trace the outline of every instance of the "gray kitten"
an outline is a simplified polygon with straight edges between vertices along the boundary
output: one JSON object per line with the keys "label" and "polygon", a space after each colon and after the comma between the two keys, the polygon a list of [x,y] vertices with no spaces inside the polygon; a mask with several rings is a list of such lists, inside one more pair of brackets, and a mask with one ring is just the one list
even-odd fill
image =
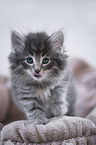
{"label": "gray kitten", "polygon": [[11,72],[12,90],[14,98],[14,100],[19,107],[24,111],[28,119],[29,120],[30,120],[35,124],[44,124],[48,122],[50,118],[61,116],[66,114],[71,115],[73,115],[74,111],[74,106],[75,94],[70,73],[68,72],[67,61],[67,56],[65,53],[63,46],[64,40],[64,36],[62,31],[59,31],[54,33],[50,36],[48,36],[45,32],[31,33],[27,34],[29,35],[22,35],[17,32],[13,31],[11,36],[12,46],[12,50],[9,59]]}

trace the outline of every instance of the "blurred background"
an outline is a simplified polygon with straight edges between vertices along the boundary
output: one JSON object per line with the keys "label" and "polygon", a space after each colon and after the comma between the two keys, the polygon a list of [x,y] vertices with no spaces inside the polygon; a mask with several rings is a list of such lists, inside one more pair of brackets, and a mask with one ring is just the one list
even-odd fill
{"label": "blurred background", "polygon": [[47,31],[49,35],[50,34],[56,30],[58,30],[62,28],[64,28],[65,36],[65,47],[70,57],[75,57],[80,58],[86,61],[94,67],[96,68],[96,0],[47,0],[49,1],[43,0],[0,0],[0,74],[9,75],[9,71],[8,56],[10,52],[11,48],[11,43],[10,38],[11,30],[16,29],[14,30],[20,31],[20,32],[25,34],[32,31],[43,31],[41,30]]}

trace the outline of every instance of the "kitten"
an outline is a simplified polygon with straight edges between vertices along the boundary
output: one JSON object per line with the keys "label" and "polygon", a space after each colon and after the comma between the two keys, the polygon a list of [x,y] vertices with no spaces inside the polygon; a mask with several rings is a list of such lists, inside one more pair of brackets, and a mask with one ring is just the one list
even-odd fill
{"label": "kitten", "polygon": [[29,35],[24,35],[24,36],[15,31],[12,31],[11,39],[12,43],[12,50],[9,59],[11,72],[12,90],[14,98],[14,100],[19,107],[24,111],[28,119],[32,121],[32,123],[37,124],[44,124],[48,122],[50,118],[60,116],[67,114],[71,115],[72,113],[73,115],[74,102],[74,98],[73,98],[75,95],[71,77],[70,73],[68,72],[67,65],[67,56],[63,47],[64,40],[64,36],[62,31],[59,31],[54,33],[50,36],[48,36],[45,32],[31,33],[27,34]]}

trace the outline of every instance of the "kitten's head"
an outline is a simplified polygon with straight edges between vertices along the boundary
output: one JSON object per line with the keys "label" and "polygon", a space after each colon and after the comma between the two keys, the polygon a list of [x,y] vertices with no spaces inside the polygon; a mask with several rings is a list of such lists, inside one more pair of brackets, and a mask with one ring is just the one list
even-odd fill
{"label": "kitten's head", "polygon": [[24,36],[18,33],[19,32],[12,31],[11,39],[12,45],[12,49],[11,53],[9,57],[11,71],[12,75],[12,79],[13,79],[17,82],[22,82],[20,83],[39,85],[41,84],[45,86],[45,84],[49,85],[54,84],[58,81],[58,79],[62,74],[66,64],[66,56],[63,49],[64,36],[62,31],[59,31],[49,36],[44,32],[34,33],[29,33],[28,35]]}

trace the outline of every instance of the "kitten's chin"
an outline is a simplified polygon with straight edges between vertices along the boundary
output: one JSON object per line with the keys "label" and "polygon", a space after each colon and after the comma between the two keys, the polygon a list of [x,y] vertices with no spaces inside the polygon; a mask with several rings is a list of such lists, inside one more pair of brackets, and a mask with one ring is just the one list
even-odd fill
{"label": "kitten's chin", "polygon": [[44,78],[42,76],[38,76],[34,75],[34,79],[35,81],[39,81],[39,82],[43,80]]}
{"label": "kitten's chin", "polygon": [[41,82],[45,80],[47,79],[45,78],[49,77],[45,74],[43,74],[37,75],[35,73],[33,77],[34,81]]}

